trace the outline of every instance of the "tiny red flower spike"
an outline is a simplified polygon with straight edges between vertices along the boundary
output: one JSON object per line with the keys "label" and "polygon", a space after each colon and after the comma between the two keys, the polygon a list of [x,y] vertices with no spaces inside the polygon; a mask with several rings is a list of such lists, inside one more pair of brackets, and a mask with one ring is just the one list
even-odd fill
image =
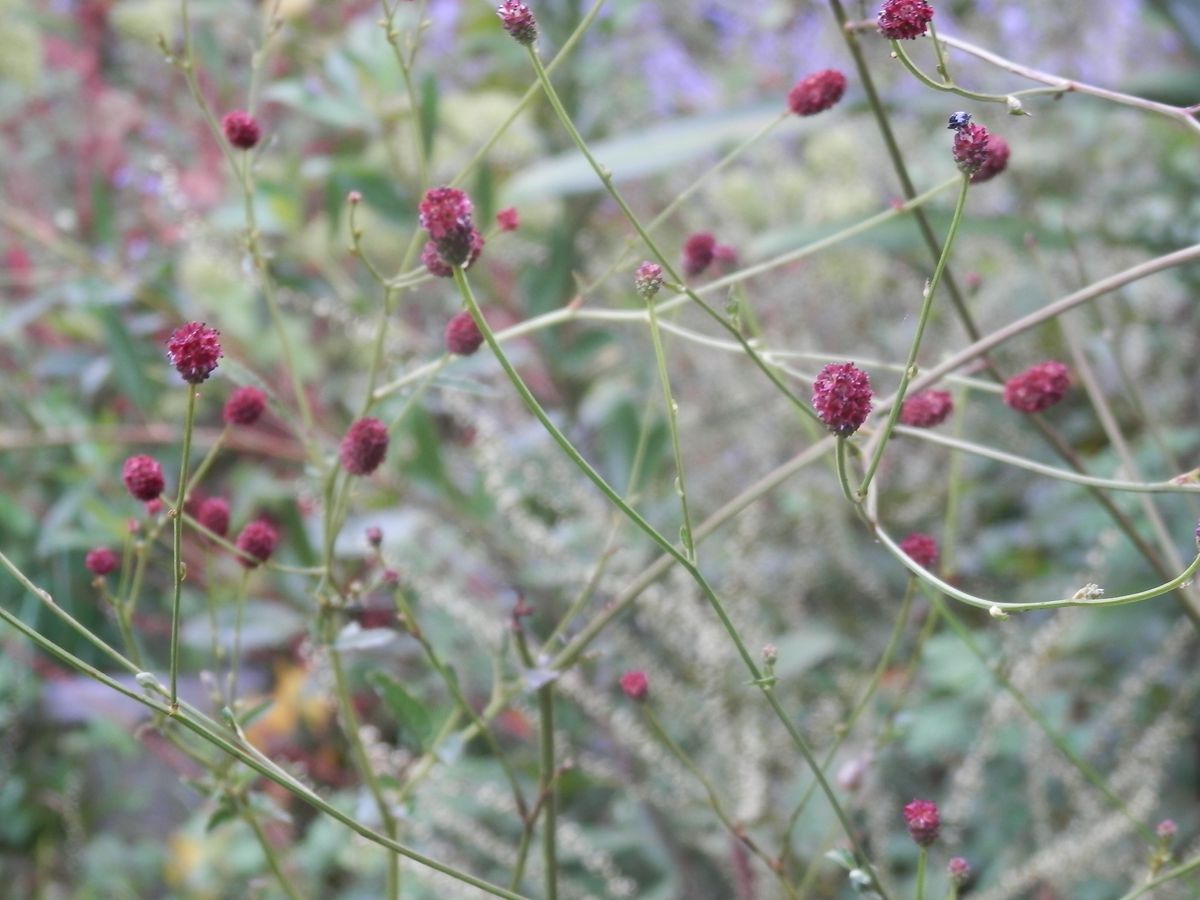
{"label": "tiny red flower spike", "polygon": [[940,826],[940,816],[936,802],[915,799],[903,808],[903,814],[910,835],[915,843],[926,848],[932,845],[937,839]]}
{"label": "tiny red flower spike", "polygon": [[535,18],[527,5],[517,0],[505,0],[497,9],[497,13],[501,20],[504,28],[512,38],[522,45],[531,45],[537,38],[537,27]]}
{"label": "tiny red flower spike", "polygon": [[964,174],[971,175],[977,174],[990,158],[989,146],[991,139],[991,134],[983,125],[971,124],[956,131],[953,143],[952,154],[957,166]]}
{"label": "tiny red flower spike", "polygon": [[461,311],[454,316],[448,321],[444,335],[445,345],[447,352],[462,356],[469,356],[475,353],[483,343],[484,339],[482,334],[469,312]]}
{"label": "tiny red flower spike", "polygon": [[279,533],[273,524],[263,518],[248,523],[238,535],[234,546],[245,555],[239,554],[238,561],[244,568],[254,568],[269,558],[276,548],[279,540]]}
{"label": "tiny red flower spike", "polygon": [[915,39],[927,33],[928,25],[934,14],[934,10],[926,0],[886,0],[879,12],[877,20],[880,32],[886,37],[893,40]]}
{"label": "tiny red flower spike", "polygon": [[716,242],[714,236],[708,232],[699,232],[691,235],[686,240],[683,247],[683,266],[684,274],[688,277],[694,277],[704,272],[714,259]]}
{"label": "tiny red flower spike", "polygon": [[223,418],[226,424],[248,426],[254,424],[265,411],[267,399],[265,392],[251,386],[244,386],[236,389],[229,397],[223,409]]}
{"label": "tiny red flower spike", "polygon": [[833,432],[842,437],[851,436],[865,421],[871,409],[872,391],[869,376],[851,363],[826,365],[818,374],[813,386],[812,403],[822,422]]}
{"label": "tiny red flower spike", "polygon": [[85,561],[86,568],[97,576],[105,576],[115,571],[118,566],[118,558],[115,552],[107,548],[96,548],[91,550],[86,554]]}
{"label": "tiny red flower spike", "polygon": [[1174,837],[1177,832],[1177,825],[1175,821],[1169,818],[1161,821],[1156,827],[1156,833],[1159,838],[1167,842]]}
{"label": "tiny red flower spike", "polygon": [[428,190],[419,205],[419,222],[428,233],[441,262],[448,267],[470,265],[482,250],[483,239],[474,226],[472,219],[473,206],[466,192],[450,187],[440,187]]}
{"label": "tiny red flower spike", "polygon": [[496,220],[497,224],[502,231],[509,232],[519,229],[520,222],[518,210],[514,207],[510,207],[502,210],[496,213]]}
{"label": "tiny red flower spike", "polygon": [[377,548],[381,545],[383,538],[383,533],[381,528],[377,526],[370,526],[365,531],[366,540],[370,546]]}
{"label": "tiny red flower spike", "polygon": [[222,537],[227,535],[230,522],[230,509],[229,504],[225,499],[218,497],[212,497],[204,500],[200,505],[197,511],[196,518],[199,523],[210,531]]}
{"label": "tiny red flower spike", "polygon": [[788,105],[791,112],[799,116],[811,116],[833,107],[843,97],[847,84],[846,76],[836,69],[827,69],[807,76],[796,84],[788,94]]}
{"label": "tiny red flower spike", "polygon": [[163,491],[165,484],[162,467],[154,458],[144,455],[137,455],[128,458],[124,463],[122,473],[123,480],[131,495],[137,499],[146,502],[157,499]]}
{"label": "tiny red flower spike", "polygon": [[649,302],[659,291],[663,283],[663,271],[661,266],[649,261],[645,261],[636,269],[634,281],[636,291],[643,300]]}
{"label": "tiny red flower spike", "polygon": [[953,411],[953,399],[949,392],[938,390],[928,390],[915,393],[906,398],[901,409],[900,420],[904,425],[920,428],[929,428],[942,424]]}
{"label": "tiny red flower spike", "polygon": [[620,687],[627,697],[638,702],[644,701],[648,693],[648,679],[644,671],[638,670],[632,670],[623,674],[619,680]]}
{"label": "tiny red flower spike", "polygon": [[386,425],[378,419],[369,417],[358,420],[351,425],[340,445],[339,456],[344,468],[352,475],[369,475],[383,462],[388,448],[389,438]]}
{"label": "tiny red flower spike", "polygon": [[221,126],[226,138],[232,146],[247,151],[257,145],[261,137],[261,128],[254,116],[244,110],[236,110],[228,113],[221,119]]}
{"label": "tiny red flower spike", "polygon": [[167,343],[168,358],[183,378],[191,384],[199,384],[206,380],[216,368],[222,355],[218,332],[202,323],[190,322],[181,326],[173,332]]}
{"label": "tiny red flower spike", "polygon": [[939,547],[935,538],[925,533],[915,532],[905,537],[899,545],[901,550],[922,568],[930,570],[934,567],[939,557]]}
{"label": "tiny red flower spike", "polygon": [[987,143],[987,157],[978,170],[972,175],[970,180],[972,184],[979,184],[990,180],[1000,174],[1006,169],[1011,152],[1008,143],[1002,138],[994,134],[990,134]]}
{"label": "tiny red flower spike", "polygon": [[165,505],[160,498],[156,498],[147,502],[145,506],[146,515],[152,518],[157,516],[164,511]]}
{"label": "tiny red flower spike", "polygon": [[1004,403],[1012,409],[1026,413],[1036,413],[1046,410],[1061,401],[1071,384],[1070,374],[1066,365],[1060,362],[1051,360],[1037,364],[1008,380],[1004,388]]}
{"label": "tiny red flower spike", "polygon": [[961,888],[967,884],[971,877],[972,871],[970,864],[964,857],[953,857],[947,865],[947,872],[954,885]]}

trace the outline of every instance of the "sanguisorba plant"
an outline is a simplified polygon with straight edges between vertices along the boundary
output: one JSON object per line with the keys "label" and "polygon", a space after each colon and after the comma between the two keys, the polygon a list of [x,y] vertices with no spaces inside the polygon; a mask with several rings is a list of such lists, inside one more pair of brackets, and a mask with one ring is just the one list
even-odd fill
{"label": "sanguisorba plant", "polygon": [[[208,71],[186,0],[159,40],[240,200],[240,259],[270,325],[250,339],[224,340],[226,307],[186,317],[187,297],[158,309],[154,381],[181,380],[167,450],[121,445],[122,510],[136,509],[120,550],[94,545],[82,560],[121,644],[81,613],[88,599],[54,597],[4,553],[0,563],[57,623],[0,608],[4,623],[53,659],[142,705],[145,724],[193,764],[209,829],[244,827],[276,892],[289,896],[642,896],[954,896],[973,887],[998,898],[1071,876],[1026,845],[966,841],[961,794],[995,791],[982,769],[990,745],[933,768],[901,755],[908,689],[952,655],[987,674],[994,693],[1031,718],[1047,773],[1088,795],[1109,830],[1054,849],[1073,864],[1124,836],[1147,861],[1110,884],[1132,899],[1200,870],[1200,857],[1177,858],[1175,821],[1160,822],[1117,759],[1112,772],[1031,699],[1030,674],[991,656],[1025,613],[1033,629],[1079,607],[1077,623],[1170,595],[1186,621],[1200,625],[1193,580],[1200,558],[1151,497],[1200,491],[1194,471],[1147,481],[1073,313],[1152,275],[1200,260],[1200,245],[1185,246],[1092,279],[1008,316],[984,315],[954,270],[973,265],[972,202],[1058,124],[1056,100],[1080,93],[1179,123],[1197,140],[1196,111],[1053,76],[936,31],[938,9],[924,0],[886,0],[871,23],[851,20],[839,0],[828,3],[844,67],[808,72],[706,170],[673,175],[671,199],[646,217],[639,187],[619,168],[662,147],[588,137],[569,63],[585,36],[618,42],[637,3],[590,6],[501,2],[486,27],[512,40],[485,44],[521,72],[527,90],[490,125],[468,128],[473,153],[458,172],[438,156],[440,115],[427,3],[380,0],[382,33],[361,40],[387,46],[403,112],[384,102],[376,124],[395,171],[333,186],[349,256],[306,261],[282,240],[261,176],[289,149],[286,117],[313,103],[328,125],[349,113],[327,98],[271,90],[273,45],[295,22],[277,1],[244,70]],[[768,253],[732,218],[712,216],[713,187],[798,120],[848,118],[862,109],[895,201],[836,229]],[[1085,491],[1105,520],[1104,558],[1118,541],[1157,584],[1108,594],[1089,578],[1046,593],[1043,580],[988,590],[988,573],[961,564],[974,511],[962,458],[973,457]],[[763,512],[770,499],[789,507],[788,547],[831,536],[853,559],[844,594],[875,589],[888,637],[880,650],[857,646],[842,673],[821,670],[848,642],[764,590],[757,535],[712,541]],[[919,284],[899,281],[865,322],[852,302],[823,303],[807,329],[767,302],[811,258],[896,221],[919,240]],[[497,210],[496,149],[531,114],[597,200]],[[349,372],[326,384],[318,369],[322,338],[305,311],[306,265],[355,311],[344,319]],[[628,326],[640,342],[616,366],[565,376],[567,343],[536,340],[585,325],[602,334]],[[334,877],[307,859],[325,819],[374,846],[377,869]],[[950,73],[966,56],[1039,86],[992,94],[964,88]],[[1185,452],[1144,391],[1127,379],[1131,408],[1166,455]],[[266,739],[302,705],[317,748],[284,755]],[[782,582],[821,590],[814,554],[800,547],[771,562]],[[624,445],[597,427],[596,398],[578,394],[580,381],[601,383],[627,429]],[[298,648],[272,689],[253,653],[294,638]],[[845,255],[815,283],[852,298],[862,275]],[[72,245],[6,210],[4,224],[69,257]],[[473,484],[451,470],[438,446],[458,440],[479,470]],[[210,83],[218,76],[244,83],[245,107],[223,112]],[[530,228],[571,248],[547,262],[518,242]],[[831,466],[804,494],[787,494],[794,476],[822,458]],[[1098,441],[1120,462],[1117,478],[1087,472]],[[263,466],[250,452],[276,441],[294,449],[286,464]],[[318,711],[297,700],[293,668],[319,687]],[[883,91],[884,67],[902,70],[903,111]],[[736,406],[738,439],[719,453],[720,422]],[[1044,439],[1059,464],[1004,448]],[[321,775],[331,746],[347,763],[342,781]],[[771,463],[762,473],[722,462],[722,451]],[[512,300],[557,283],[552,305]],[[1012,375],[1001,364],[1008,356],[1041,360]],[[885,361],[853,340],[870,327]],[[1033,341],[1032,331],[1058,323],[1061,339]],[[1171,749],[1137,746],[1162,764]],[[841,165],[846,191],[863,175]],[[112,274],[83,252],[95,278]],[[915,174],[942,182],[918,192]]]}

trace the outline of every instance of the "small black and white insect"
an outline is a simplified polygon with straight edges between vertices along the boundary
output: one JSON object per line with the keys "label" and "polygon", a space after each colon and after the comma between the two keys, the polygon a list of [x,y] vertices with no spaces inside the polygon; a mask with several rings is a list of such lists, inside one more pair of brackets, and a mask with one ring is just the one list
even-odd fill
{"label": "small black and white insect", "polygon": [[970,113],[963,111],[958,111],[951,114],[948,119],[948,129],[956,130],[961,130],[971,123],[972,117]]}

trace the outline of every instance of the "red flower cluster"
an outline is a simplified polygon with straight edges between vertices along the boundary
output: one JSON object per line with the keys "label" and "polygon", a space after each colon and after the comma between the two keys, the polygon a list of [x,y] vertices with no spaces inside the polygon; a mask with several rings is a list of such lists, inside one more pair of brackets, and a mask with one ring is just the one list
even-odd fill
{"label": "red flower cluster", "polygon": [[369,475],[384,461],[389,442],[389,438],[386,426],[378,419],[369,417],[358,420],[351,425],[340,445],[339,456],[344,468],[352,475]]}
{"label": "red flower cluster", "polygon": [[87,553],[85,557],[85,567],[94,574],[101,577],[110,574],[117,569],[119,561],[115,552],[107,548],[95,548]]}
{"label": "red flower cluster", "polygon": [[648,302],[657,294],[663,283],[663,271],[661,265],[645,260],[636,270],[634,280],[635,290],[642,299]]}
{"label": "red flower cluster", "polygon": [[972,184],[979,184],[990,180],[1005,171],[1011,152],[1008,143],[1002,138],[994,134],[989,134],[986,147],[987,156],[976,172],[972,175],[970,180]]}
{"label": "red flower cluster", "polygon": [[799,116],[810,116],[831,108],[843,97],[847,84],[846,76],[841,72],[833,69],[828,69],[810,75],[801,80],[793,87],[788,96],[788,106],[793,113]]}
{"label": "red flower cluster", "polygon": [[431,273],[443,277],[450,277],[454,266],[468,266],[477,259],[483,247],[484,239],[472,221],[473,206],[467,194],[461,190],[450,187],[440,187],[428,190],[419,205],[419,220],[422,227],[429,233],[430,239],[422,254],[422,260]]}
{"label": "red flower cluster", "polygon": [[221,120],[222,131],[231,145],[239,149],[248,150],[257,145],[261,138],[261,128],[255,117],[248,112],[241,110],[228,112]]}
{"label": "red flower cluster", "polygon": [[886,37],[893,40],[915,39],[925,34],[935,12],[926,0],[886,0],[879,12],[877,20],[880,32]]}
{"label": "red flower cluster", "polygon": [[496,9],[505,31],[519,43],[526,46],[531,45],[537,38],[537,27],[536,20],[528,6],[518,0],[506,0]]}
{"label": "red flower cluster", "polygon": [[247,568],[254,568],[269,559],[276,548],[279,540],[279,533],[272,523],[264,519],[250,521],[242,530],[236,540],[235,545],[244,555],[238,555],[239,564]]}
{"label": "red flower cluster", "polygon": [[222,355],[218,332],[202,323],[190,322],[181,326],[172,333],[167,343],[168,358],[183,378],[191,384],[199,384],[206,380],[216,368]]}
{"label": "red flower cluster", "polygon": [[123,465],[122,475],[124,483],[132,496],[144,502],[148,502],[157,499],[163,491],[165,484],[162,467],[154,458],[144,455],[137,455],[128,458]]}
{"label": "red flower cluster", "polygon": [[632,670],[623,674],[619,680],[620,687],[627,697],[638,702],[644,701],[648,694],[648,679],[644,671],[638,670]]}
{"label": "red flower cluster", "polygon": [[812,403],[822,422],[833,432],[844,438],[852,434],[865,422],[871,409],[872,391],[869,376],[851,363],[826,365],[819,373],[813,384]]}
{"label": "red flower cluster", "polygon": [[936,564],[939,557],[939,546],[935,538],[925,533],[915,532],[910,534],[902,540],[899,546],[902,551],[922,568],[932,570]]}
{"label": "red flower cluster", "polygon": [[225,499],[218,497],[210,497],[201,502],[196,514],[197,521],[203,526],[219,536],[224,537],[228,532],[230,521],[230,509],[229,504]]}
{"label": "red flower cluster", "polygon": [[714,235],[709,232],[698,232],[689,236],[684,243],[682,264],[684,275],[690,278],[697,276],[705,271],[711,264],[715,258],[716,241]]}
{"label": "red flower cluster", "polygon": [[915,799],[904,807],[903,813],[906,824],[911,837],[920,847],[929,847],[936,841],[940,827],[940,815],[936,802]]}
{"label": "red flower cluster", "polygon": [[502,210],[496,213],[496,222],[501,231],[511,232],[519,228],[520,222],[518,210],[514,207],[510,207]]}
{"label": "red flower cluster", "polygon": [[267,397],[263,391],[251,386],[238,387],[230,396],[223,409],[223,419],[227,424],[247,426],[254,424],[261,416],[265,410]]}
{"label": "red flower cluster", "polygon": [[469,312],[461,311],[454,316],[448,321],[444,335],[445,345],[447,352],[458,355],[467,356],[474,354],[482,344],[484,339],[482,334]]}
{"label": "red flower cluster", "polygon": [[960,171],[968,175],[977,174],[992,157],[989,147],[991,136],[989,132],[983,125],[969,124],[957,130],[953,142],[952,155]]}
{"label": "red flower cluster", "polygon": [[1060,362],[1051,360],[1040,363],[1009,379],[1004,386],[1004,403],[1012,409],[1027,413],[1037,413],[1049,408],[1061,401],[1071,384],[1070,374],[1066,365]]}
{"label": "red flower cluster", "polygon": [[904,400],[900,415],[900,421],[905,425],[921,428],[927,428],[939,425],[953,412],[953,401],[950,392],[938,390],[926,390],[911,395]]}

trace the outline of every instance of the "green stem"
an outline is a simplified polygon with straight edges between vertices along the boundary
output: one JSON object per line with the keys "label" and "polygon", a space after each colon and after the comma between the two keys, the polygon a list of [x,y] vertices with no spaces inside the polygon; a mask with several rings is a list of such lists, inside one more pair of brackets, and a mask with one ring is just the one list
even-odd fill
{"label": "green stem", "polygon": [[230,708],[236,710],[240,664],[242,652],[241,646],[243,617],[247,594],[249,577],[252,570],[248,568],[244,568],[238,583],[237,592],[235,599],[235,617],[233,643],[231,650],[230,669],[228,680],[228,701]]}
{"label": "green stem", "polygon": [[[554,742],[554,723],[553,680],[538,689],[539,725],[539,798],[536,812],[545,811],[545,821],[542,842],[546,900],[557,900],[557,879],[558,875],[557,852],[557,777]],[[535,660],[529,649],[523,630],[518,627],[515,631],[515,639],[518,652],[524,665],[531,670],[535,665]],[[527,821],[527,826],[532,828],[531,815]]]}
{"label": "green stem", "polygon": [[276,877],[282,890],[292,900],[302,900],[303,896],[292,881],[282,866],[275,848],[270,841],[257,816],[245,801],[240,806],[240,815],[254,833],[269,866]]}
{"label": "green stem", "polygon": [[852,489],[848,470],[847,449],[847,439],[839,435],[836,440],[835,461],[835,466],[840,486],[846,499],[856,505],[859,501]]}
{"label": "green stem", "polygon": [[197,393],[196,386],[188,383],[188,401],[185,419],[180,472],[175,505],[172,512],[173,524],[173,584],[172,625],[170,645],[170,698],[173,709],[178,706],[179,637],[182,584],[184,577],[182,557],[183,508],[186,497],[188,470]]}
{"label": "green stem", "polygon": [[962,218],[971,177],[963,173],[958,198],[948,232],[932,277],[925,289],[916,329],[892,407],[882,433],[877,437],[874,450],[857,493],[858,499],[864,498],[879,465],[900,413],[908,387],[916,372],[917,359],[923,335],[929,320],[934,296],[946,267]]}
{"label": "green stem", "polygon": [[[334,676],[336,700],[356,766],[376,805],[385,832],[393,841],[396,836],[396,818],[388,803],[361,738],[361,726],[354,706],[340,653],[331,643],[328,648],[330,663]],[[399,897],[400,887],[399,859],[395,853],[389,853],[387,865],[386,896],[389,900],[395,900]]]}
{"label": "green stem", "polygon": [[924,896],[927,863],[928,851],[928,847],[922,846],[919,849],[917,866],[915,896],[915,900],[923,900]]}
{"label": "green stem", "polygon": [[189,497],[213,464],[229,433],[230,426],[226,424],[213,443],[188,481],[185,493],[185,500]]}
{"label": "green stem", "polygon": [[1157,887],[1200,869],[1200,856],[1167,871],[1123,895],[1119,900],[1135,900]]}
{"label": "green stem", "polygon": [[[550,419],[503,351],[482,314],[463,270],[455,266],[454,278],[466,306],[489,347],[521,398],[564,453],[598,489],[661,549],[686,570],[701,590],[735,647],[752,678],[787,731],[793,742],[811,768],[863,865],[870,867],[856,831],[818,765],[811,749],[763,679],[762,673],[720,600],[697,566],[625,501],[586,460]],[[888,900],[877,880],[872,873],[877,890]]]}
{"label": "green stem", "polygon": [[668,369],[653,298],[647,302],[650,331],[655,354],[659,377],[667,412],[667,418],[676,468],[676,492],[680,500],[683,524],[681,531],[682,544],[689,560],[696,562],[696,557],[691,518],[688,504],[684,464],[678,428],[678,406],[672,395]]}

